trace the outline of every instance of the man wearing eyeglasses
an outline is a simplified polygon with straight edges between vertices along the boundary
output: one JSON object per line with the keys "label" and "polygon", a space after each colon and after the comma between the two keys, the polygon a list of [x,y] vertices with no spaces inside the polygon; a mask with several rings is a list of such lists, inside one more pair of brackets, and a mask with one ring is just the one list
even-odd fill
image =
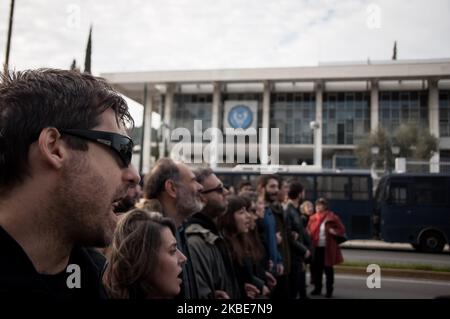
{"label": "man wearing eyeglasses", "polygon": [[205,206],[201,212],[194,214],[187,223],[186,232],[191,253],[191,257],[195,265],[197,278],[198,277],[200,298],[215,299],[237,299],[241,297],[239,287],[237,282],[229,252],[224,241],[217,228],[217,219],[226,212],[227,206],[227,201],[226,196],[230,194],[210,168],[200,168],[194,171],[197,180],[203,187],[201,194],[201,198]]}
{"label": "man wearing eyeglasses", "polygon": [[105,247],[110,243],[116,224],[116,217],[112,209],[125,195],[129,186],[139,183],[139,175],[131,163],[133,142],[127,135],[127,126],[132,126],[133,122],[126,103],[104,80],[78,72],[50,69],[40,69],[1,75],[0,83],[0,295],[53,299],[76,299],[80,298],[97,299],[106,297],[101,281],[104,258],[93,250],[83,247]]}

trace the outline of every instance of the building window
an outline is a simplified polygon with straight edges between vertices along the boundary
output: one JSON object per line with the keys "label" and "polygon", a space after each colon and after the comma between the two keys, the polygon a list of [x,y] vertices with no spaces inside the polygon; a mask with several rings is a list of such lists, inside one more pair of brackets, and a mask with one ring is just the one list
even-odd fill
{"label": "building window", "polygon": [[338,93],[325,93],[323,100],[323,143],[326,144],[350,145],[357,144],[363,140],[370,131],[370,106],[368,92],[340,92]]}
{"label": "building window", "polygon": [[443,137],[450,137],[450,90],[445,90],[447,91],[440,91],[439,98],[439,122],[440,136]]}
{"label": "building window", "polygon": [[212,94],[175,94],[174,99],[172,112],[172,118],[174,124],[172,128],[187,128],[191,133],[191,139],[194,140],[194,120],[202,120],[202,132],[211,127],[212,123]]}
{"label": "building window", "polygon": [[279,140],[281,144],[312,144],[312,132],[310,128],[310,122],[315,120],[315,97],[313,93],[288,93],[279,92],[271,94],[270,123],[270,128],[279,128]]}
{"label": "building window", "polygon": [[380,92],[379,98],[380,116],[380,123],[382,127],[392,134],[402,124],[411,123],[415,123],[423,127],[428,127],[428,91],[407,91],[395,92],[397,91],[390,92],[386,91],[384,92]]}

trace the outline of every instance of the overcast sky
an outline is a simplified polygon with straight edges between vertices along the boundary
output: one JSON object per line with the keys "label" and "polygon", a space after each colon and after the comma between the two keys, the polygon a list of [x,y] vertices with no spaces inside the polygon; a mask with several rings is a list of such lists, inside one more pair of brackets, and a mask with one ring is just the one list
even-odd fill
{"label": "overcast sky", "polygon": [[[17,69],[44,67],[69,68],[73,59],[83,67],[89,25],[93,24],[92,72],[96,74],[107,72],[159,70],[295,66],[315,65],[325,62],[380,60],[391,59],[394,40],[398,42],[398,59],[450,58],[450,0],[372,0],[145,0],[108,1],[104,0],[16,0],[10,62],[10,67]],[[0,0],[0,59],[4,63],[10,0]],[[136,116],[139,123],[142,116]]]}
{"label": "overcast sky", "polygon": [[[320,62],[382,60],[391,59],[393,42],[398,40],[398,59],[450,58],[450,1],[446,0],[382,0],[376,1],[354,0],[140,0],[113,1],[99,0],[16,0],[10,64],[17,69],[44,67],[68,68],[75,57],[82,66],[89,27],[93,23],[93,44],[92,67],[94,73],[124,71],[291,66],[316,65]],[[0,58],[4,62],[9,6],[10,0],[0,0]]]}

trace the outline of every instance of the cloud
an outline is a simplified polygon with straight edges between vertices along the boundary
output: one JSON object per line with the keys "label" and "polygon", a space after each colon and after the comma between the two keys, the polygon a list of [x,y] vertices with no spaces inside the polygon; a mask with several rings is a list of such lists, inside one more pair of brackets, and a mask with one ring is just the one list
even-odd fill
{"label": "cloud", "polygon": [[[450,42],[445,40],[450,30],[450,3],[446,0],[423,1],[373,0],[277,0],[160,0],[146,1],[134,0],[114,2],[103,0],[51,0],[43,2],[24,0],[16,2],[13,39],[11,53],[11,65],[19,69],[41,67],[68,68],[75,57],[82,66],[89,27],[93,23],[93,49],[92,64],[94,73],[103,72],[188,69],[295,66],[312,65],[327,61],[361,61],[391,58],[393,42],[398,40],[398,55],[400,59],[417,59],[450,57]],[[367,12],[371,5],[379,8],[380,18],[379,28],[373,28],[368,22],[373,12]],[[10,1],[0,0],[0,21],[7,21]],[[3,22],[0,26],[0,53],[3,60],[7,25]]]}

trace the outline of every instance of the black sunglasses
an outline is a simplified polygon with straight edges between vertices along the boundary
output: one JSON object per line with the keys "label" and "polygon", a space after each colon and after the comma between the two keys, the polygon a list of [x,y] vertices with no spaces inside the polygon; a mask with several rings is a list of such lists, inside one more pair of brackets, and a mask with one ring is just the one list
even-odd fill
{"label": "black sunglasses", "polygon": [[76,129],[58,129],[61,134],[65,134],[77,137],[99,143],[108,147],[115,151],[119,156],[124,166],[128,167],[131,162],[134,144],[131,138],[120,134],[110,132],[98,131],[94,130]]}
{"label": "black sunglasses", "polygon": [[201,191],[202,194],[206,194],[212,192],[219,192],[217,193],[223,194],[226,189],[222,184],[221,184],[216,187],[212,189],[206,190]]}

